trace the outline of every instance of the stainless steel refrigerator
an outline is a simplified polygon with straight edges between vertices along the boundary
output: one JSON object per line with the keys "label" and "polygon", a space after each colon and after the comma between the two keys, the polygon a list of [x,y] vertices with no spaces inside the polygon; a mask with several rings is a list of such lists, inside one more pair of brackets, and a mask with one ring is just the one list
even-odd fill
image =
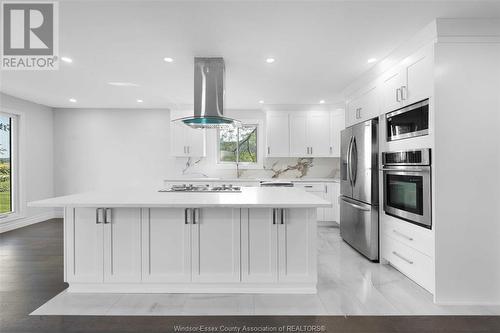
{"label": "stainless steel refrigerator", "polygon": [[375,118],[345,129],[341,133],[341,194],[339,198],[340,208],[340,232],[342,239],[372,261],[379,261],[379,222],[378,189],[378,120]]}

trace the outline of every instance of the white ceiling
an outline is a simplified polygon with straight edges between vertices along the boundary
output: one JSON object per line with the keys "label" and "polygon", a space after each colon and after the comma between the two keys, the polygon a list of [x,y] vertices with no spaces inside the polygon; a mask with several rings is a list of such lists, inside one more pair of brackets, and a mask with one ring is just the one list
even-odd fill
{"label": "white ceiling", "polygon": [[[191,104],[193,99],[193,56],[223,56],[226,62],[226,109],[255,109],[260,107],[259,99],[271,104],[312,104],[322,99],[329,103],[338,102],[343,88],[374,64],[367,64],[367,58],[382,59],[403,41],[437,17],[500,17],[500,2],[461,1],[427,2],[418,1],[390,2],[369,1],[327,2],[285,2],[281,1],[255,2],[180,2],[112,1],[108,2],[64,1],[60,3],[60,55],[73,58],[73,64],[61,63],[59,71],[1,71],[0,88],[5,93],[53,107],[163,108]],[[108,85],[110,81],[132,82],[140,85],[135,87],[115,87]],[[266,57],[276,57],[276,62],[270,65],[265,62]],[[163,62],[163,57],[173,57],[174,63]],[[69,98],[76,98],[78,103],[70,103]],[[135,100],[139,98],[145,101],[139,105]]]}

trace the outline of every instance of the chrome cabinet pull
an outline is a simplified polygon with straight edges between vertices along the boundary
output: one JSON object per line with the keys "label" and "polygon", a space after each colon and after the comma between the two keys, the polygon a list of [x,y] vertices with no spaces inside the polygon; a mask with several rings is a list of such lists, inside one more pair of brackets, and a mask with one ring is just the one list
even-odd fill
{"label": "chrome cabinet pull", "polygon": [[400,97],[400,88],[399,88],[397,89],[396,90],[396,100],[397,102],[401,102],[399,95]]}
{"label": "chrome cabinet pull", "polygon": [[313,188],[313,185],[304,185],[305,188]]}
{"label": "chrome cabinet pull", "polygon": [[273,221],[273,225],[276,225],[276,221],[277,209],[275,208],[273,208],[272,215],[273,215],[272,217]]}
{"label": "chrome cabinet pull", "polygon": [[281,209],[281,225],[284,225],[285,223],[285,211],[286,211],[285,209]]}
{"label": "chrome cabinet pull", "polygon": [[392,251],[392,254],[396,256],[410,264],[413,264],[414,262],[406,258],[395,251]]}
{"label": "chrome cabinet pull", "polygon": [[270,153],[270,148],[268,145],[267,150],[268,156]]}
{"label": "chrome cabinet pull", "polygon": [[102,224],[103,222],[104,213],[102,208],[97,208],[96,211],[96,224]]}
{"label": "chrome cabinet pull", "polygon": [[193,210],[192,208],[192,214],[193,216],[192,220],[192,224],[199,224],[200,210],[199,208],[194,208]]}
{"label": "chrome cabinet pull", "polygon": [[104,223],[107,224],[111,223],[112,221],[112,209],[110,208],[105,208],[105,216]]}
{"label": "chrome cabinet pull", "polygon": [[187,146],[187,149],[189,155],[190,153],[190,146]]}
{"label": "chrome cabinet pull", "polygon": [[402,101],[407,99],[406,96],[405,91],[407,91],[407,87],[406,86],[402,86],[401,89],[401,99]]}
{"label": "chrome cabinet pull", "polygon": [[313,147],[310,147],[310,154],[313,154]]}
{"label": "chrome cabinet pull", "polygon": [[330,153],[331,155],[333,152],[333,148],[331,145],[329,149]]}
{"label": "chrome cabinet pull", "polygon": [[189,208],[185,208],[184,214],[185,220],[185,224],[190,224],[191,220],[190,218],[191,218],[190,210]]}
{"label": "chrome cabinet pull", "polygon": [[393,228],[393,233],[410,241],[411,241],[415,240],[413,238],[402,233],[394,229]]}

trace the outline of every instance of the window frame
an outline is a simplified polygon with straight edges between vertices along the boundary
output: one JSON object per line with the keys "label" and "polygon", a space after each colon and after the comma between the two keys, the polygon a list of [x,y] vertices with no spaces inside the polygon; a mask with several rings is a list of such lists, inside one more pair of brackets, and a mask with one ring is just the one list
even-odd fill
{"label": "window frame", "polygon": [[0,224],[23,218],[25,217],[25,205],[23,186],[24,164],[21,160],[21,153],[23,150],[21,138],[24,132],[24,121],[23,123],[24,113],[19,111],[1,107],[0,112],[1,115],[11,117],[11,179],[11,212],[0,214]]}
{"label": "window frame", "polygon": [[256,126],[257,130],[257,162],[253,163],[249,162],[242,162],[220,161],[220,129],[216,130],[215,151],[216,149],[215,158],[215,163],[218,168],[225,169],[223,168],[231,169],[235,168],[238,163],[239,169],[263,169],[263,164],[262,143],[263,137],[262,130],[263,128],[261,120],[244,119],[242,122],[242,126]]}

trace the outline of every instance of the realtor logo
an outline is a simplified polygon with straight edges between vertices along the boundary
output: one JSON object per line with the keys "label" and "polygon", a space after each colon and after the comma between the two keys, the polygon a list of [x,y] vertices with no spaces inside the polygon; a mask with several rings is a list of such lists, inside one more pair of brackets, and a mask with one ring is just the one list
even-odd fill
{"label": "realtor logo", "polygon": [[51,70],[58,69],[58,2],[36,2],[6,1],[2,3],[2,50],[1,69],[6,70]]}

